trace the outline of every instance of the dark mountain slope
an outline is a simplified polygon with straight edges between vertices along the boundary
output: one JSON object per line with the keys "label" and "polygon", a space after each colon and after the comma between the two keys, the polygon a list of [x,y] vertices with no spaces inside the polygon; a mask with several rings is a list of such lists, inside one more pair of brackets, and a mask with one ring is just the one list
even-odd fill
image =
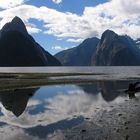
{"label": "dark mountain slope", "polygon": [[20,18],[16,17],[9,23],[5,24],[0,33],[0,66],[57,66],[61,65],[59,61],[54,57],[46,51],[37,43],[35,41],[27,32],[26,28],[24,24]]}
{"label": "dark mountain slope", "polygon": [[120,36],[113,32],[113,31],[108,30],[104,32],[98,45],[97,48],[96,52],[94,56],[92,56],[91,64],[93,65],[102,66],[123,66],[140,65],[140,52],[138,48],[136,46],[135,42],[130,37],[125,35],[126,36]]}
{"label": "dark mountain slope", "polygon": [[63,64],[61,65],[68,66],[88,66],[92,64],[90,64],[91,62],[91,58],[96,49],[96,47],[99,41],[99,39],[94,37],[95,38],[89,38],[83,41],[79,46],[66,50],[60,52],[55,55],[55,57]]}

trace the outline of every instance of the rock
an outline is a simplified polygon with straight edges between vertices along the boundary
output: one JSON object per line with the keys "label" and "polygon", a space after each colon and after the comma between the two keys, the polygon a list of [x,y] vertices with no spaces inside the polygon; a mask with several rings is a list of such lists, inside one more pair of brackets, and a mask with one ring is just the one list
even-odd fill
{"label": "rock", "polygon": [[81,132],[84,133],[87,131],[84,129],[82,129]]}

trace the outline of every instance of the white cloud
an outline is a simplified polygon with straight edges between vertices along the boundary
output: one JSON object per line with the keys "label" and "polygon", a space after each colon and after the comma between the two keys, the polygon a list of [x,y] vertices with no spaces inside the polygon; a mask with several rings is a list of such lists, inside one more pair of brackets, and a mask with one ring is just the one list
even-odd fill
{"label": "white cloud", "polygon": [[75,47],[73,46],[66,47],[55,45],[57,46],[53,46],[52,49],[55,50],[62,51],[60,50],[65,50]]}
{"label": "white cloud", "polygon": [[[2,18],[0,25],[1,27],[8,21],[12,19],[16,15],[22,18],[25,22],[29,22],[29,19],[33,18],[43,22],[46,29],[47,30],[43,32],[46,34],[52,35],[65,40],[69,42],[79,42],[87,38],[97,36],[95,37],[100,37],[104,30],[109,29],[113,30],[119,34],[127,34],[134,38],[136,38],[140,36],[140,0],[135,1],[131,0],[111,0],[107,2],[93,7],[85,7],[83,14],[80,15],[68,12],[60,12],[54,9],[49,8],[44,6],[40,7],[38,7],[30,5],[20,5],[20,6],[0,11],[0,18]],[[40,31],[39,27],[37,26],[31,29],[28,29],[29,31],[38,32]]]}
{"label": "white cloud", "polygon": [[25,22],[26,27],[28,32],[32,34],[34,33],[38,33],[42,31],[42,30],[36,27],[36,25],[29,23],[26,24]]}
{"label": "white cloud", "polygon": [[63,1],[61,0],[52,0],[54,3],[59,4]]}
{"label": "white cloud", "polygon": [[30,34],[37,33],[41,32],[43,30],[33,27],[27,26],[27,29]]}
{"label": "white cloud", "polygon": [[[46,17],[44,21],[46,22],[45,28],[49,29],[45,32],[48,34],[63,38],[67,37],[71,38],[81,38],[85,39],[86,38],[95,36],[100,37],[104,30],[109,29],[111,29],[115,31],[119,34],[127,34],[133,37],[133,38],[137,38],[140,33],[139,29],[140,25],[139,22],[140,18],[140,0],[137,1],[136,3],[131,0],[114,0],[101,4],[95,7],[85,7],[84,12],[83,10],[83,15],[80,16],[76,14],[70,13],[64,13],[56,11],[52,11],[49,8],[50,18]],[[71,41],[73,40],[69,39],[66,41]],[[46,11],[46,9],[43,10]]]}
{"label": "white cloud", "polygon": [[74,39],[76,38],[74,38],[67,39],[67,42],[73,42],[78,43],[83,41],[83,39],[82,38]]}
{"label": "white cloud", "polygon": [[40,138],[36,136],[29,135],[29,134],[24,131],[26,130],[22,130],[24,129],[17,127],[19,128],[9,125],[4,125],[6,126],[0,127],[0,130],[1,134],[0,132],[1,140],[18,140],[16,139],[21,140],[46,140],[46,138]]}
{"label": "white cloud", "polygon": [[[85,20],[89,20],[90,18],[90,25],[93,25],[94,28],[97,29],[98,33],[101,35],[102,32],[107,29],[111,29],[115,31],[120,34],[127,34],[133,37],[134,38],[138,37],[137,35],[140,33],[139,30],[137,30],[140,26],[140,24],[138,24],[140,13],[139,15],[140,10],[139,6],[140,8],[140,0],[136,3],[132,0],[113,0],[106,3],[102,4],[101,4],[95,7],[86,7],[84,11],[83,17]],[[136,8],[138,10],[133,10]]]}
{"label": "white cloud", "polygon": [[24,0],[0,0],[0,8],[5,9],[13,7],[20,5],[24,3]]}
{"label": "white cloud", "polygon": [[62,50],[64,48],[60,46],[53,46],[52,49],[57,50]]}

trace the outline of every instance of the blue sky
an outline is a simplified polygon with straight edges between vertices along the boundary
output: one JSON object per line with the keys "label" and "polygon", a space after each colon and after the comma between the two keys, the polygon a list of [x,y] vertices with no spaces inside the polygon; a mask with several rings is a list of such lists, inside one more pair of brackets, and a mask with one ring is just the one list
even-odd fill
{"label": "blue sky", "polygon": [[[106,2],[106,0],[64,0],[63,3],[57,4],[55,3],[51,0],[46,1],[42,0],[31,0],[28,2],[27,3],[31,5],[35,5],[39,7],[42,6],[46,6],[50,8],[55,9],[62,12],[68,12],[75,13],[79,15],[82,15],[83,12],[85,7],[88,6],[95,6],[101,3]],[[33,34],[33,37],[47,50],[51,53],[54,54],[57,52],[61,51],[62,50],[58,48],[60,47],[65,48],[71,48],[71,47],[79,45],[80,42],[77,43],[73,42],[67,42],[64,40],[57,40],[57,37],[55,37],[52,35],[45,35],[41,33],[37,33],[39,34]],[[34,24],[34,22],[39,25],[40,25],[40,29],[41,27],[43,30],[41,22],[40,23],[36,21],[32,21]]]}
{"label": "blue sky", "polygon": [[0,0],[0,29],[6,22],[10,22],[14,16],[19,16],[25,23],[29,33],[34,37],[36,41],[40,43],[42,47],[43,47],[52,54],[54,54],[62,50],[76,46],[81,43],[85,39],[91,37],[95,37],[95,36],[100,38],[102,33],[107,29],[113,30],[119,34],[127,34],[131,36],[131,37],[135,39],[140,37],[140,0],[138,0],[135,2],[132,0],[13,0]]}
{"label": "blue sky", "polygon": [[58,4],[57,4],[51,0],[31,0],[27,2],[27,4],[39,6],[39,7],[42,6],[46,6],[50,8],[57,9],[58,11],[65,12],[70,12],[78,14],[82,14],[84,10],[85,7],[88,6],[95,6],[101,3],[103,3],[107,1],[108,0],[63,0],[63,2]]}

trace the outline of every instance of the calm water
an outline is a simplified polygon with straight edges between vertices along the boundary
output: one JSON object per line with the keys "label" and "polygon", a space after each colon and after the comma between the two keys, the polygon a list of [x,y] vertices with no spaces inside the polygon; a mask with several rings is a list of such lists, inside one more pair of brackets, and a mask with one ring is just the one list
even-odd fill
{"label": "calm water", "polygon": [[91,73],[95,75],[93,76],[85,76],[87,77],[82,76],[83,79],[88,78],[101,79],[99,80],[106,79],[125,79],[133,79],[140,78],[140,66],[124,66],[118,67],[120,66],[115,66],[109,67],[111,66],[105,67],[98,67],[92,66],[94,67],[0,67],[0,73],[4,73],[2,72],[9,73]]}
{"label": "calm water", "polygon": [[[89,67],[79,67],[75,69],[70,67],[66,68],[61,68],[55,67],[55,70],[52,68],[44,68],[43,72],[52,72],[53,69],[56,73],[58,68],[60,72],[89,72],[96,73],[96,78],[101,79],[113,77],[111,81],[101,80],[90,84],[70,85],[44,86],[39,88],[29,89],[16,90],[10,91],[0,92],[0,140],[45,140],[50,135],[60,130],[69,129],[83,122],[87,117],[89,118],[93,116],[97,112],[101,110],[110,110],[114,106],[129,98],[123,91],[128,88],[129,83],[139,81],[140,67],[113,67],[105,69],[104,67],[95,67],[97,68]],[[28,72],[29,72],[30,68],[25,68]],[[10,70],[8,68],[7,72],[11,72],[11,67]],[[0,68],[1,72],[5,68]],[[35,68],[34,72],[39,68]],[[20,70],[17,68],[16,72]],[[119,77],[122,80],[118,80]],[[136,95],[139,96],[139,93]]]}

